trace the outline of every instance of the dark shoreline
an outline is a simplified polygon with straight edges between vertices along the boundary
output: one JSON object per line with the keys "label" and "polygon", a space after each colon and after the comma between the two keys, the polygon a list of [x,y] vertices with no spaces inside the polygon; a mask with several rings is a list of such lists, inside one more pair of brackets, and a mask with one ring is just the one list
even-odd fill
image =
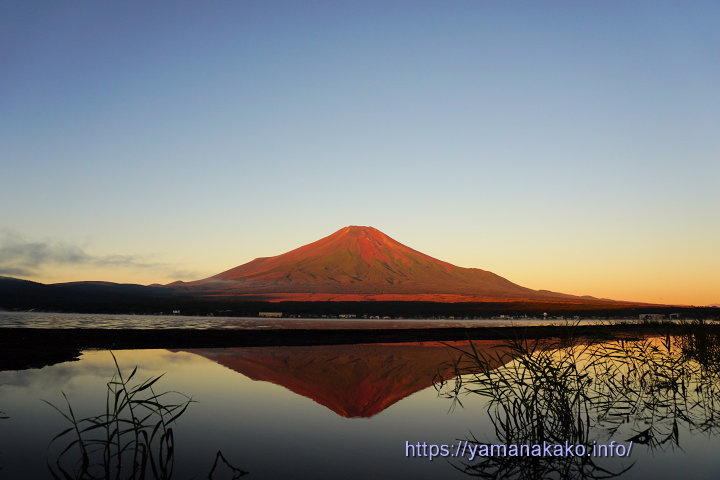
{"label": "dark shoreline", "polygon": [[[0,350],[19,345],[33,345],[36,349],[58,344],[82,348],[117,349],[148,348],[211,348],[261,346],[283,346],[413,342],[430,341],[444,341],[474,339],[479,340],[505,339],[518,337],[537,338],[562,337],[572,332],[574,336],[610,338],[616,334],[648,333],[651,328],[646,324],[626,324],[563,326],[452,327],[360,329],[138,329],[106,329],[102,328],[62,329],[27,328],[0,328]],[[663,325],[663,332],[669,328],[674,329],[674,325]]]}
{"label": "dark shoreline", "polygon": [[551,316],[581,316],[585,318],[637,318],[641,314],[679,314],[681,318],[717,318],[720,314],[719,308],[673,305],[659,305],[580,297],[567,299],[561,298],[548,300],[508,299],[497,301],[450,302],[428,301],[391,301],[379,300],[347,301],[271,301],[262,297],[202,296],[162,287],[85,282],[47,285],[0,276],[0,308],[9,311],[23,311],[110,314],[162,315],[177,312],[187,316],[204,316],[253,317],[262,312],[280,312],[289,317],[328,317],[351,314],[358,317],[425,318],[450,317],[486,318],[500,315],[523,316],[541,316],[545,313]]}
{"label": "dark shoreline", "polygon": [[[0,328],[0,370],[17,370],[27,368],[39,368],[59,362],[77,359],[83,349],[156,349],[215,348],[279,346],[341,345],[367,343],[393,343],[468,340],[502,340],[516,338],[530,338],[534,339],[578,337],[600,339],[609,339],[619,336],[635,336],[653,334],[680,334],[692,329],[692,325],[659,323],[655,324],[631,324],[505,327],[384,329],[276,329],[272,330],[212,329],[203,330],[175,329],[66,329]],[[703,324],[701,329],[707,333],[720,334],[720,325]]]}

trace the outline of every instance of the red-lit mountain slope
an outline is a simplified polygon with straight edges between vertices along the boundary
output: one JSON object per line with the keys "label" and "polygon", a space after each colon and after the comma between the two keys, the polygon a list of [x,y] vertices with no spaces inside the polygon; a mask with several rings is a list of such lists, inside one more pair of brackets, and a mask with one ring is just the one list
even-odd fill
{"label": "red-lit mountain slope", "polygon": [[346,300],[350,301],[373,300],[443,301],[498,301],[511,300],[583,302],[589,299],[541,290],[537,291],[517,285],[491,272],[475,268],[462,268],[426,255],[402,244],[372,227],[349,226],[315,242],[274,257],[259,258],[206,279],[193,282],[176,282],[169,285],[176,288],[209,295],[248,296],[273,300]]}

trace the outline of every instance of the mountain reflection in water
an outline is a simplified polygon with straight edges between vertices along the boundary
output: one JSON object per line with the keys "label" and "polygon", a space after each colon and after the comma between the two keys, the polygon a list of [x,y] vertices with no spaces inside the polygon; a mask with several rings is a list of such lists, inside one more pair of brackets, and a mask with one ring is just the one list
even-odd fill
{"label": "mountain reflection in water", "polygon": [[[344,417],[372,417],[411,394],[431,386],[438,381],[451,379],[455,376],[456,368],[471,371],[474,364],[458,350],[470,348],[469,342],[424,342],[417,343],[274,347],[253,347],[218,349],[194,349],[185,351],[202,356],[255,380],[270,382],[282,386],[295,393],[311,399]],[[488,354],[504,348],[501,341],[474,341],[473,345],[477,350]]]}
{"label": "mountain reflection in water", "polygon": [[[69,423],[38,399],[45,398],[58,405],[66,392],[81,425],[89,425],[85,419],[105,419],[106,392],[112,372],[131,372],[139,364],[137,378],[156,378],[166,373],[147,395],[157,399],[163,391],[184,393],[196,400],[172,427],[173,478],[233,478],[250,471],[248,478],[390,478],[424,479],[477,477],[494,479],[679,478],[692,468],[694,478],[719,478],[720,466],[716,453],[720,446],[720,344],[714,332],[695,328],[685,334],[609,339],[574,338],[477,342],[378,344],[295,347],[252,347],[179,351],[159,350],[116,350],[119,368],[108,351],[83,351],[79,361],[58,363],[44,368],[0,372],[0,409],[9,417],[0,421],[0,470],[10,478],[50,478],[47,464],[83,472],[82,454],[71,448],[65,456],[59,454],[74,433],[61,434]],[[586,445],[635,442],[630,456],[625,458],[555,457],[516,457],[434,458],[406,456],[405,443],[456,444],[462,439],[471,445],[565,443]],[[61,439],[48,446],[48,442],[59,433]],[[220,449],[231,464],[217,456]]]}

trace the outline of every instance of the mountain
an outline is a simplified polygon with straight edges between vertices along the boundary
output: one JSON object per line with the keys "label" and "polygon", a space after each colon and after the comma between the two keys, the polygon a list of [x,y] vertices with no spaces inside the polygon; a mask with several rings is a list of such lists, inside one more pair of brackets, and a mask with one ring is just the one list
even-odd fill
{"label": "mountain", "polygon": [[94,281],[45,284],[9,277],[0,276],[0,308],[8,308],[25,310],[34,309],[57,311],[96,312],[102,311],[109,312],[126,312],[149,303],[153,305],[159,301],[174,301],[177,297],[177,292],[171,289],[133,284],[119,284],[110,282]]}
{"label": "mountain", "polygon": [[436,301],[445,302],[474,301],[518,301],[599,302],[594,297],[579,297],[541,290],[533,290],[516,284],[491,272],[475,268],[459,267],[424,254],[393,239],[373,227],[348,226],[324,238],[281,255],[259,258],[208,278],[192,282],[175,282],[166,286],[190,293],[218,296],[244,296],[269,300],[359,301],[372,300]]}
{"label": "mountain", "polygon": [[[280,347],[254,347],[219,349],[192,349],[186,351],[202,356],[255,380],[271,382],[310,399],[344,417],[372,417],[404,398],[441,380],[449,380],[455,376],[455,363],[466,370],[478,367],[465,357],[461,362],[461,356],[457,349],[470,350],[469,342],[425,342],[421,343],[340,345]],[[498,354],[507,353],[502,341],[473,341],[474,349],[494,360]],[[502,362],[498,360],[491,365],[494,369]]]}
{"label": "mountain", "polygon": [[259,311],[275,311],[265,302],[284,302],[281,311],[289,315],[338,315],[342,314],[408,316],[465,316],[530,313],[568,314],[572,312],[607,312],[617,316],[636,316],[639,308],[666,308],[661,305],[583,297],[523,287],[489,271],[476,268],[463,268],[435,258],[404,245],[372,227],[348,226],[322,239],[277,256],[260,258],[201,280],[149,286],[94,281],[47,285],[0,276],[0,309],[122,313],[140,313],[179,312],[192,315],[257,315]]}

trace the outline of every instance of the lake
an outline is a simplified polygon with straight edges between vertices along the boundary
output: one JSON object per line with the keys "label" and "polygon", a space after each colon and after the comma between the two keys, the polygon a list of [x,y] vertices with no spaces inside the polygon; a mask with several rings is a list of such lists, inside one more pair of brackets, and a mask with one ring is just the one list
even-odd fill
{"label": "lake", "polygon": [[[133,462],[144,458],[148,478],[358,479],[379,478],[598,478],[677,478],[692,472],[693,479],[720,477],[720,393],[719,350],[716,336],[696,332],[685,336],[646,336],[599,342],[579,338],[560,344],[546,340],[518,343],[490,340],[450,342],[151,350],[84,350],[78,360],[62,362],[40,368],[0,371],[0,433],[0,478],[74,478],[103,478],[121,471],[121,478],[133,478]],[[577,443],[589,447],[614,441],[626,447],[634,441],[628,457],[556,457],[452,457],[454,451],[491,444]],[[448,457],[406,456],[419,444],[448,446]],[[97,426],[82,434],[83,444],[76,443],[68,402],[79,429]],[[115,425],[119,425],[124,448],[118,470]],[[162,375],[152,386],[133,393],[133,388]],[[132,394],[133,415],[123,403],[128,393]]]}
{"label": "lake", "polygon": [[[367,329],[400,328],[483,327],[562,325],[576,320],[562,320],[554,318],[476,319],[425,319],[321,318],[275,318],[163,315],[93,314],[59,313],[37,312],[0,312],[0,328],[105,328],[128,329],[262,329],[266,328],[279,329]],[[607,324],[607,320],[584,318],[578,320],[579,324],[590,325]],[[613,323],[638,323],[638,319],[614,319]]]}

